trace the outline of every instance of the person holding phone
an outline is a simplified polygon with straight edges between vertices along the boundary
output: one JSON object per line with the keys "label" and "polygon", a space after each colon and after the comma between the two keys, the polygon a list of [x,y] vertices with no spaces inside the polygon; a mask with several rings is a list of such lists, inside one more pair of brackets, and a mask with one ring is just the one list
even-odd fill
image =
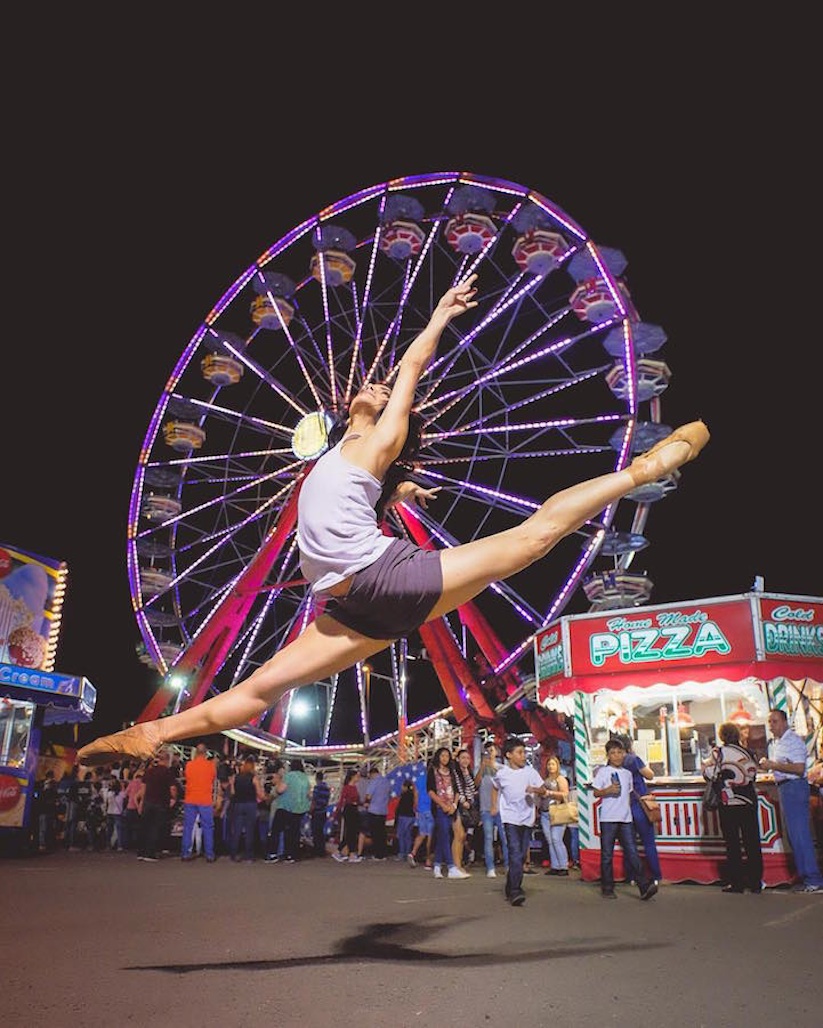
{"label": "person holding phone", "polygon": [[652,878],[647,876],[641,864],[636,844],[630,801],[633,784],[633,774],[622,766],[626,751],[618,739],[612,738],[605,745],[607,764],[599,768],[595,774],[592,783],[594,796],[601,799],[599,816],[601,855],[601,893],[604,898],[613,899],[618,897],[615,891],[613,860],[615,844],[619,838],[627,875],[637,884],[641,900],[648,900],[657,893],[658,887]]}

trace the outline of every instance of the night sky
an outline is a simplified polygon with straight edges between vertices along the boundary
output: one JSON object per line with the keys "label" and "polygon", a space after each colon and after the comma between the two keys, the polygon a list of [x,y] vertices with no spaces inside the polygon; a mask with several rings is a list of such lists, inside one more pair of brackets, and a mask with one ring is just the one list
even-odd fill
{"label": "night sky", "polygon": [[[679,490],[656,506],[646,532],[653,543],[636,561],[654,582],[652,604],[748,592],[757,574],[771,593],[823,594],[819,497],[820,353],[812,299],[819,287],[801,242],[810,204],[803,191],[803,92],[780,41],[766,26],[749,29],[745,47],[732,30],[652,46],[631,41],[595,56],[557,45],[546,25],[546,42],[491,55],[492,75],[456,55],[460,33],[434,46],[431,27],[390,62],[394,33],[375,48],[329,41],[324,50],[261,38],[250,24],[244,50],[224,51],[217,25],[203,47],[191,33],[164,30],[160,43],[146,25],[116,44],[95,48],[76,27],[68,48],[55,37],[30,55],[7,130],[16,154],[6,195],[6,303],[0,541],[67,562],[70,573],[56,670],[87,676],[99,691],[95,723],[80,729],[81,743],[138,715],[155,689],[156,675],[140,663],[126,571],[127,510],[140,443],[173,365],[211,307],[245,268],[291,228],[339,198],[392,177],[464,169],[530,186],[564,209],[601,245],[620,249],[629,260],[625,278],[643,319],[665,327],[672,382],[663,397],[663,420],[671,426],[702,417],[713,437],[698,461],[685,469]],[[768,41],[773,53],[767,83],[759,51]],[[38,81],[48,104],[23,86]],[[486,47],[501,47],[496,31],[486,32]]]}

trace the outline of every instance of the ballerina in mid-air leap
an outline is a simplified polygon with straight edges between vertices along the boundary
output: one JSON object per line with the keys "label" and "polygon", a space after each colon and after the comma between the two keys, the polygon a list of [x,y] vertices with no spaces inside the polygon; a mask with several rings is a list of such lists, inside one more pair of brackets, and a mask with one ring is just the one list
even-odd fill
{"label": "ballerina in mid-air leap", "polygon": [[513,528],[451,548],[431,551],[381,533],[376,507],[405,500],[426,506],[438,492],[405,479],[382,498],[386,484],[395,482],[399,459],[408,452],[412,408],[418,383],[435,354],[440,337],[452,319],[477,305],[474,273],[445,292],[422,332],[410,343],[398,365],[394,385],[368,384],[350,402],[345,433],[317,462],[303,482],[298,500],[297,537],[301,568],[315,595],[326,602],[322,612],[294,639],[233,688],[184,711],[99,738],[78,750],[78,761],[85,765],[108,763],[121,757],[149,758],[166,742],[195,738],[241,726],[263,714],[287,691],[332,675],[379,652],[395,640],[465,604],[492,583],[510,577],[546,555],[560,541],[610,505],[640,485],[660,479],[696,457],[710,437],[702,420],[680,427],[624,469],[589,479],[550,496],[533,514]]}

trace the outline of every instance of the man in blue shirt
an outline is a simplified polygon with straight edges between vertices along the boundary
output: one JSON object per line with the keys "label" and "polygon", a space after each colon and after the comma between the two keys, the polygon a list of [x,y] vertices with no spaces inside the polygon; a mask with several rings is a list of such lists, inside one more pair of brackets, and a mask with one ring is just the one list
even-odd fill
{"label": "man in blue shirt", "polygon": [[[380,773],[377,767],[371,767],[366,789],[366,802],[368,815],[367,830],[372,840],[372,858],[379,861],[385,860],[387,855],[386,822],[391,786],[388,778]],[[365,833],[361,833],[359,838],[358,853],[361,857],[365,841]]]}
{"label": "man in blue shirt", "polygon": [[767,721],[773,738],[770,745],[770,758],[760,758],[760,768],[771,771],[777,784],[784,822],[794,856],[795,869],[800,881],[793,886],[792,892],[811,893],[823,893],[823,877],[816,859],[810,824],[810,790],[806,775],[807,753],[805,743],[788,725],[788,719],[784,710],[771,709]]}

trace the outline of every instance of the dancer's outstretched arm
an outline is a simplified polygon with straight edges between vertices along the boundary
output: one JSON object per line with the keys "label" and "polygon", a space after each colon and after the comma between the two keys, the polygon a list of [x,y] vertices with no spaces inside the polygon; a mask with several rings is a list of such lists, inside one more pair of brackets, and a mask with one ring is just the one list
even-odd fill
{"label": "dancer's outstretched arm", "polygon": [[478,275],[473,274],[445,292],[436,306],[427,325],[409,345],[399,362],[397,374],[387,404],[373,430],[357,449],[353,443],[349,450],[349,458],[382,480],[388,468],[399,456],[408,435],[409,419],[418,383],[435,354],[442,332],[455,317],[476,306],[474,282]]}

